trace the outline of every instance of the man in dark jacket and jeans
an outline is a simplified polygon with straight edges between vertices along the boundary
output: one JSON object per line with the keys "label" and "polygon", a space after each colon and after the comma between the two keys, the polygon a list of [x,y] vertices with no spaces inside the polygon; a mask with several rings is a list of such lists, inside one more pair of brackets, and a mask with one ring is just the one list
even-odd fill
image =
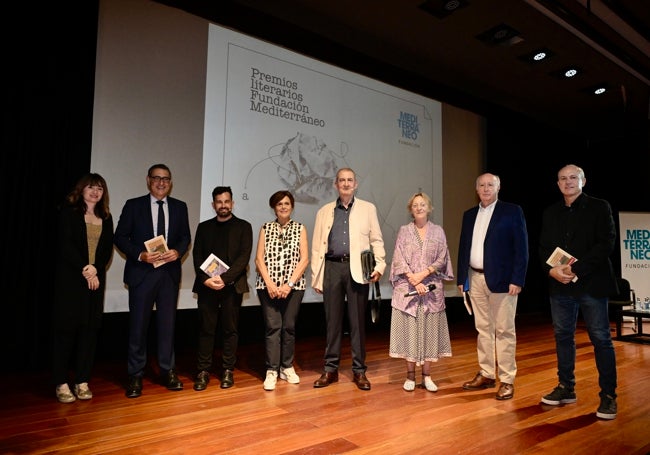
{"label": "man in dark jacket and jeans", "polygon": [[[575,362],[576,356],[575,333],[578,313],[581,312],[591,341],[594,347],[596,365],[599,373],[600,403],[596,415],[600,418],[610,420],[615,418],[617,413],[616,396],[617,377],[615,353],[611,337],[608,310],[608,297],[617,293],[617,285],[609,257],[614,250],[616,238],[616,231],[611,209],[607,201],[591,197],[582,192],[586,180],[584,171],[579,167],[570,163],[558,171],[558,186],[564,198],[544,210],[539,246],[540,259],[548,276],[551,311],[556,343],[559,384],[552,392],[542,397],[542,403],[553,405],[576,403],[575,382]],[[561,248],[578,260],[573,263],[563,263],[553,267],[545,263],[557,246]]]}

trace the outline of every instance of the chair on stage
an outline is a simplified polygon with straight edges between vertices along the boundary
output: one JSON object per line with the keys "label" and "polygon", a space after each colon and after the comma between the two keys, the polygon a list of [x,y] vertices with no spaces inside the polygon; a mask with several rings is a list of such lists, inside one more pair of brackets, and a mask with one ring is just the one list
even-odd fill
{"label": "chair on stage", "polygon": [[[622,335],[623,314],[622,313],[623,310],[634,309],[635,300],[636,300],[635,294],[633,289],[631,289],[629,281],[624,278],[617,278],[617,282],[619,293],[611,297],[609,301],[610,309],[613,313],[613,318],[616,324],[616,339],[621,339]],[[634,322],[633,332],[637,333],[636,320],[632,318]]]}

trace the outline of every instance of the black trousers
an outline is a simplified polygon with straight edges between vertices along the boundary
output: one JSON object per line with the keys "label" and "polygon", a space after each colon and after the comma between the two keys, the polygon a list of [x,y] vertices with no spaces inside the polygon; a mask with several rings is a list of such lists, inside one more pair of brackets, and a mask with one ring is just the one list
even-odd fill
{"label": "black trousers", "polygon": [[223,369],[233,370],[237,359],[236,355],[238,344],[238,330],[239,316],[243,295],[236,292],[233,286],[227,286],[219,291],[207,290],[199,294],[197,303],[198,307],[199,335],[198,340],[197,371],[208,370],[212,367],[215,339],[219,318],[221,318],[221,324],[223,340],[222,363]]}
{"label": "black trousers", "polygon": [[350,273],[349,263],[343,262],[325,261],[323,292],[324,306],[326,321],[326,347],[324,359],[324,371],[331,372],[338,370],[340,363],[341,344],[343,332],[343,319],[346,307],[350,331],[350,337],[352,364],[353,373],[365,373],[367,367],[365,363],[366,356],[365,341],[365,316],[368,299],[369,285],[355,282]]}

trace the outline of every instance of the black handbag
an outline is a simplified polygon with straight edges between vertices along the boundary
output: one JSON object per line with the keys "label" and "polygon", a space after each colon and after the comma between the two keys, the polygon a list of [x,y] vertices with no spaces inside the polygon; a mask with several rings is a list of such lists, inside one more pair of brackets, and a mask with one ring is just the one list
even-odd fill
{"label": "black handbag", "polygon": [[[381,304],[381,296],[379,283],[378,281],[370,284],[372,294],[369,300],[370,305],[371,319],[373,323],[376,323],[379,319]],[[374,270],[376,263],[374,253],[370,250],[361,251],[361,261],[364,280],[369,281],[371,280],[371,276]]]}
{"label": "black handbag", "polygon": [[363,277],[365,281],[370,281],[372,273],[373,273],[376,263],[375,259],[374,254],[371,250],[366,250],[361,252],[361,261],[362,267]]}

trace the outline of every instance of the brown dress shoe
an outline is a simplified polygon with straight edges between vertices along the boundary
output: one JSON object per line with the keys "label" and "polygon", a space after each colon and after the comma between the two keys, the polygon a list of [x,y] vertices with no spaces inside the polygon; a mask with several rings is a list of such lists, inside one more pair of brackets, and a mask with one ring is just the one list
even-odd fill
{"label": "brown dress shoe", "polygon": [[478,390],[482,389],[495,387],[495,379],[491,379],[484,377],[479,371],[472,381],[465,382],[462,387],[467,390]]}
{"label": "brown dress shoe", "polygon": [[334,371],[332,372],[325,372],[314,382],[313,387],[318,388],[326,387],[331,384],[338,381],[338,371]]}
{"label": "brown dress shoe", "polygon": [[499,400],[507,400],[513,398],[514,392],[514,386],[511,384],[505,383],[501,383],[501,384],[496,395],[496,399]]}
{"label": "brown dress shoe", "polygon": [[355,383],[360,390],[369,390],[371,389],[371,385],[364,373],[354,373],[353,378],[354,383]]}

